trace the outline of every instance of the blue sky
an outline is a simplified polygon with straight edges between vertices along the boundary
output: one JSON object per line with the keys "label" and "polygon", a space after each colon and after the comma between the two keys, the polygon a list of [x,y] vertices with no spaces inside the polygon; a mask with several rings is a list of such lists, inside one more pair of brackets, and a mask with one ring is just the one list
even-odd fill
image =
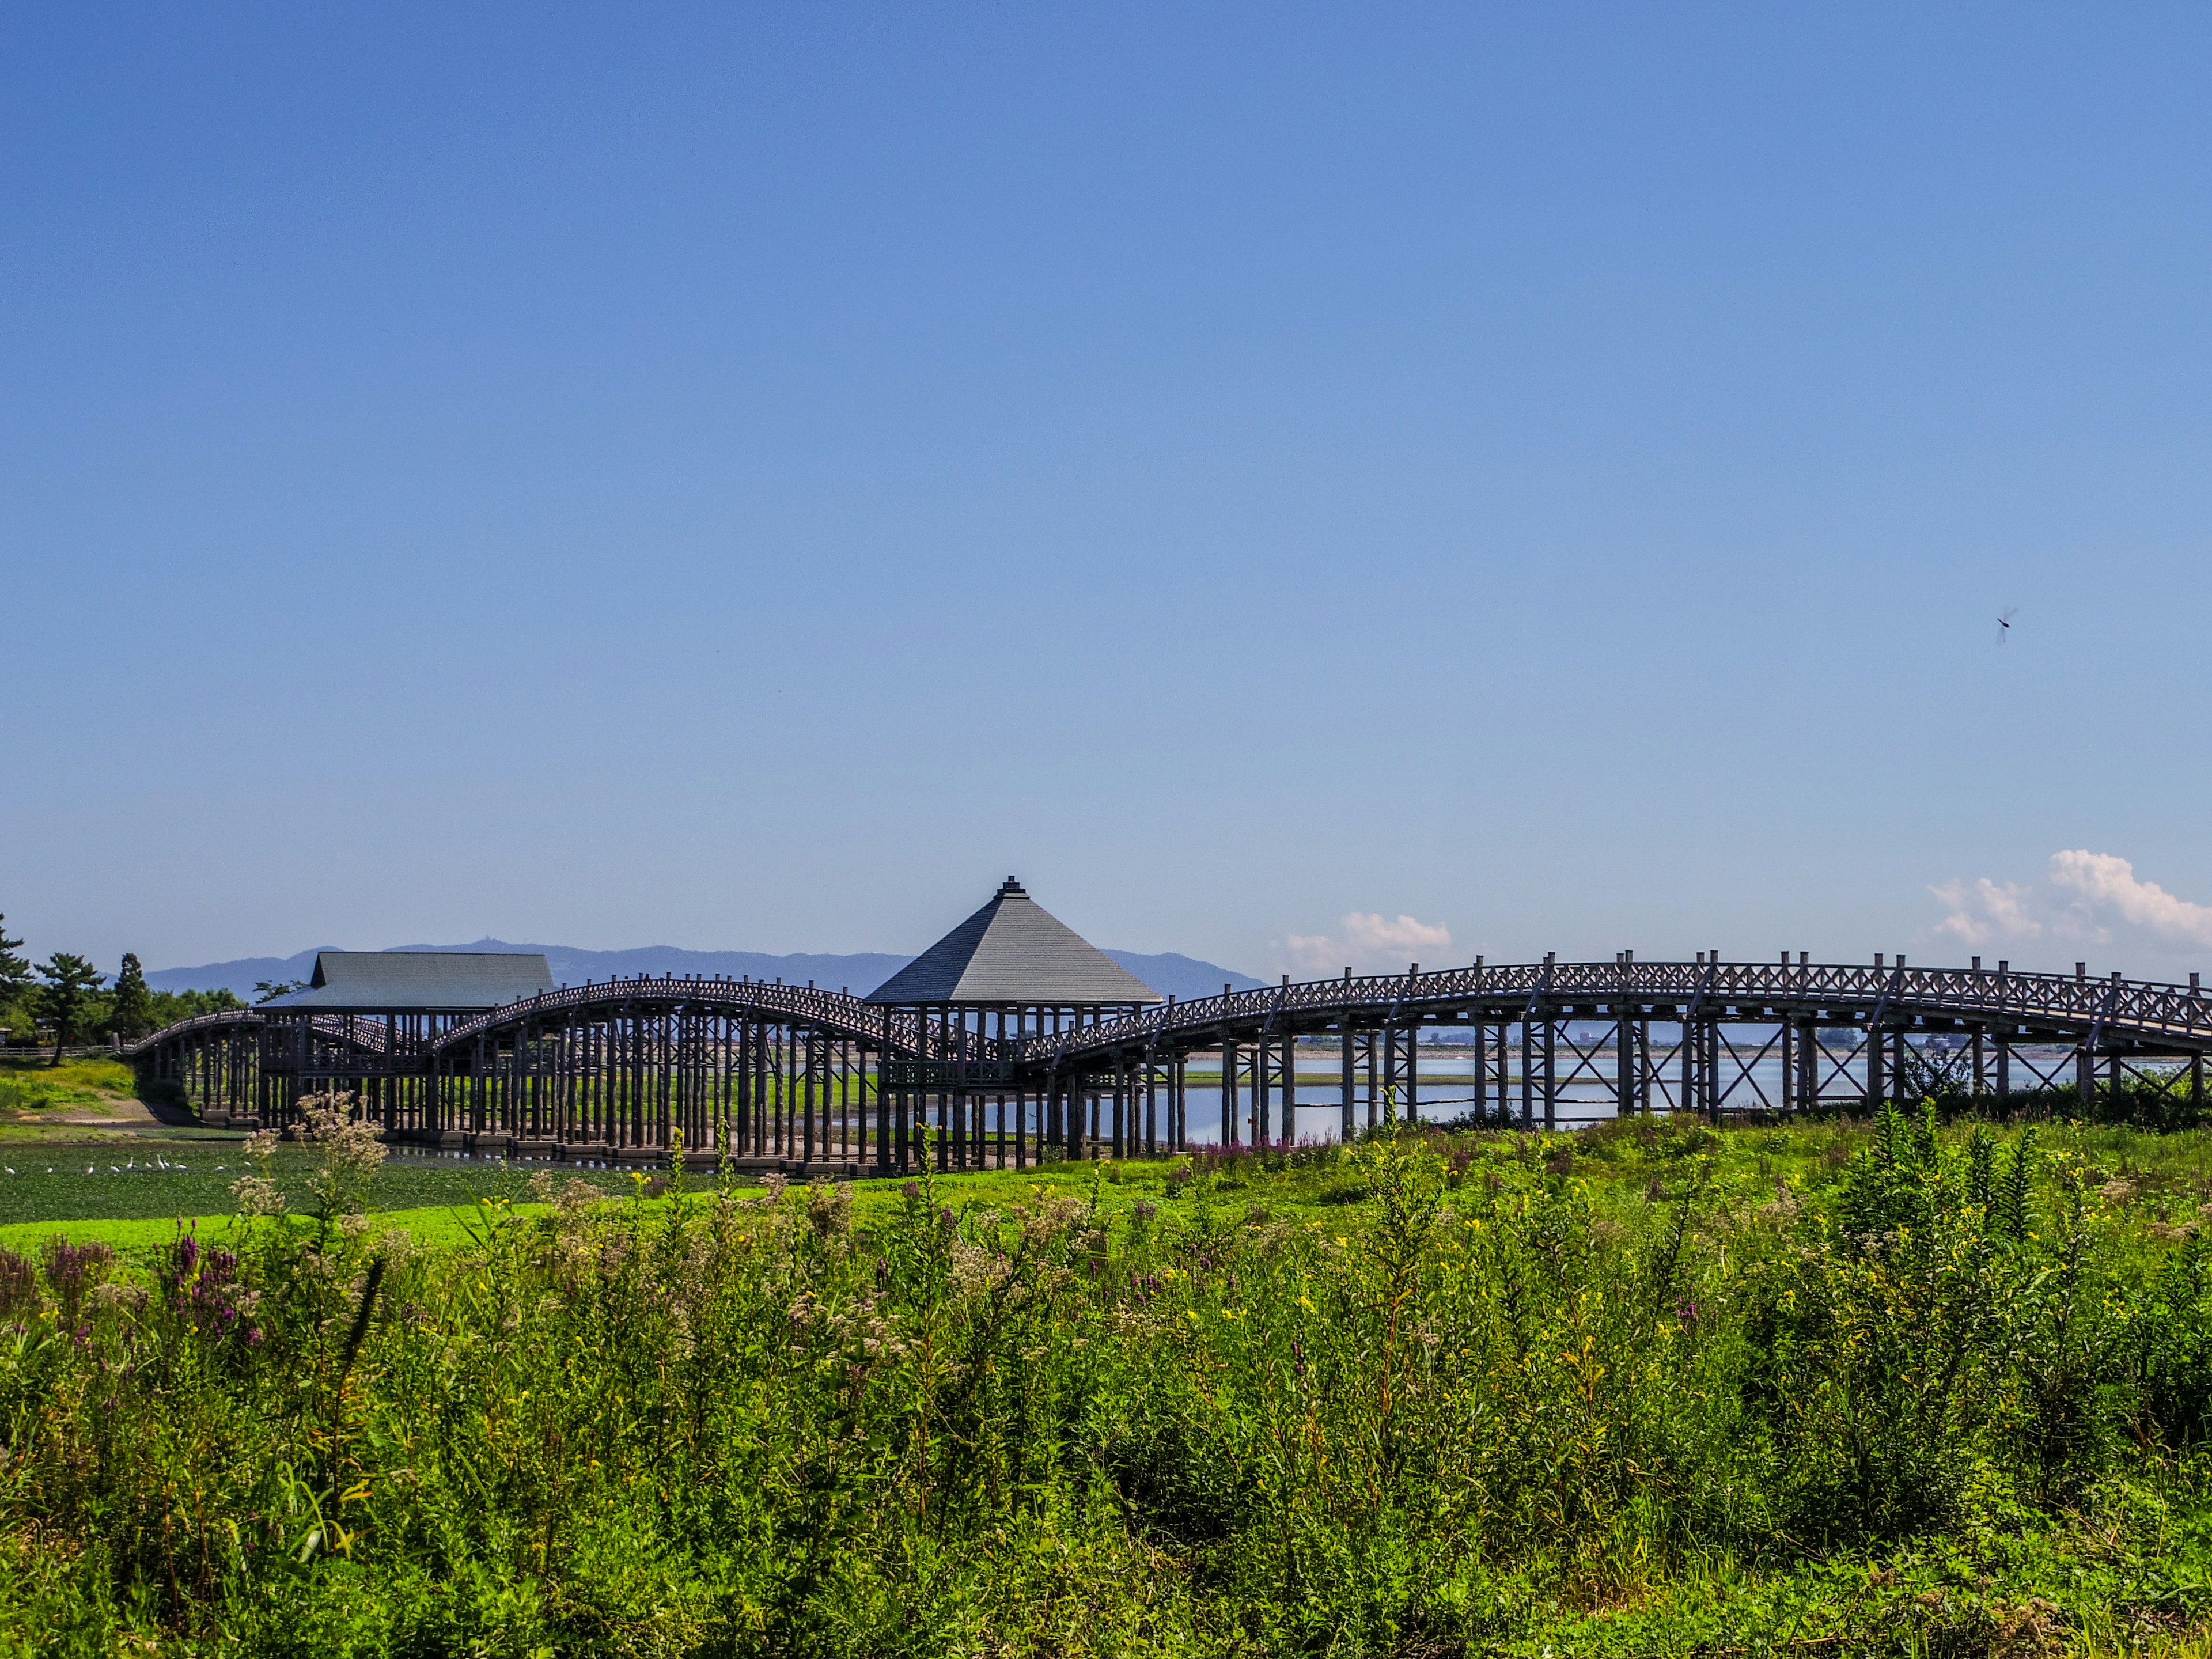
{"label": "blue sky", "polygon": [[0,908],[33,945],[172,962],[487,934],[612,947],[915,950],[1014,873],[1102,944],[1205,955],[1253,971],[1587,953],[1964,957],[2166,973],[2212,963],[2212,776],[2202,752],[2212,358],[2212,15],[2191,9],[1273,6],[15,9],[0,32],[0,566],[10,758],[0,781]]}

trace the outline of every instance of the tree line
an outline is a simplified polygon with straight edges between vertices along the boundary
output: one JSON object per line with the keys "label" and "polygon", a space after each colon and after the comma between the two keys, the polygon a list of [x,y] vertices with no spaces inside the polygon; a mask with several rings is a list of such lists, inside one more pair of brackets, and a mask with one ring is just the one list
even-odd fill
{"label": "tree line", "polygon": [[0,1024],[12,1042],[51,1040],[56,1065],[68,1047],[117,1036],[130,1042],[174,1022],[200,1014],[243,1007],[245,1004],[229,990],[168,992],[149,988],[137,956],[125,952],[112,981],[87,957],[59,950],[36,964],[21,954],[24,941],[9,936],[0,914]]}

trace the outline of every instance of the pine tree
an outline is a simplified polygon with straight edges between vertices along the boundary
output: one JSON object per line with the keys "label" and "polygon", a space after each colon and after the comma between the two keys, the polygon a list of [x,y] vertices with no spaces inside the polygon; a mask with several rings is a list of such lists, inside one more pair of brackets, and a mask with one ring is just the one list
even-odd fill
{"label": "pine tree", "polygon": [[39,989],[39,1012],[53,1024],[57,1046],[52,1063],[58,1066],[70,1037],[82,1023],[92,997],[98,990],[102,976],[89,960],[72,953],[57,951],[35,970],[47,983]]}
{"label": "pine tree", "polygon": [[33,975],[28,962],[18,953],[24,941],[7,935],[4,927],[4,915],[0,914],[0,1000],[6,1000],[28,985]]}
{"label": "pine tree", "polygon": [[113,986],[109,1024],[112,1030],[127,1042],[143,1035],[152,1025],[151,997],[139,959],[134,953],[125,953]]}

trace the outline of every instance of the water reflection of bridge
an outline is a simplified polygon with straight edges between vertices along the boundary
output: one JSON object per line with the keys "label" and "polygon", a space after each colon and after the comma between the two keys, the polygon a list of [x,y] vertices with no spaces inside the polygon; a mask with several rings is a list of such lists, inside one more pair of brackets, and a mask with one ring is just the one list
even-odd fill
{"label": "water reflection of bridge", "polygon": [[[1048,1158],[1139,1154],[1189,1145],[1194,1075],[1218,1085],[1197,1091],[1224,1141],[1283,1139],[1316,1107],[1332,1108],[1335,1133],[1425,1114],[1422,1064],[1443,1033],[1465,1039],[1474,1060],[1455,1067],[1451,1115],[1547,1127],[1595,1100],[1600,1112],[1791,1113],[1905,1098],[1939,1080],[1994,1100],[2069,1085],[2083,1098],[2140,1078],[2201,1102],[2212,1010],[2198,987],[1983,968],[1723,962],[1544,962],[1328,979],[1183,1001],[1159,999],[1007,884],[988,905],[872,994],[715,978],[636,978],[538,991],[482,1006],[400,1000],[414,957],[390,969],[378,1006],[300,997],[170,1026],[129,1050],[149,1077],[177,1085],[210,1122],[290,1124],[303,1092],[347,1090],[392,1139],[523,1156],[661,1160],[678,1138],[694,1163],[728,1152],[745,1165],[854,1172],[913,1167],[925,1125],[945,1167],[1021,1166]],[[1316,1085],[1316,1038],[1332,1049],[1334,1076]]]}

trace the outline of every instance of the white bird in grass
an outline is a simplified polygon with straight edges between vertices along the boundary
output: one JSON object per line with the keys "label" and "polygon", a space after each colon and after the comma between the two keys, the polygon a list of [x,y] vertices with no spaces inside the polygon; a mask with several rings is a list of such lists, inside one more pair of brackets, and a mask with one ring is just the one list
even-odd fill
{"label": "white bird in grass", "polygon": [[84,1174],[88,1176],[93,1176],[95,1172],[94,1166],[88,1165]]}

